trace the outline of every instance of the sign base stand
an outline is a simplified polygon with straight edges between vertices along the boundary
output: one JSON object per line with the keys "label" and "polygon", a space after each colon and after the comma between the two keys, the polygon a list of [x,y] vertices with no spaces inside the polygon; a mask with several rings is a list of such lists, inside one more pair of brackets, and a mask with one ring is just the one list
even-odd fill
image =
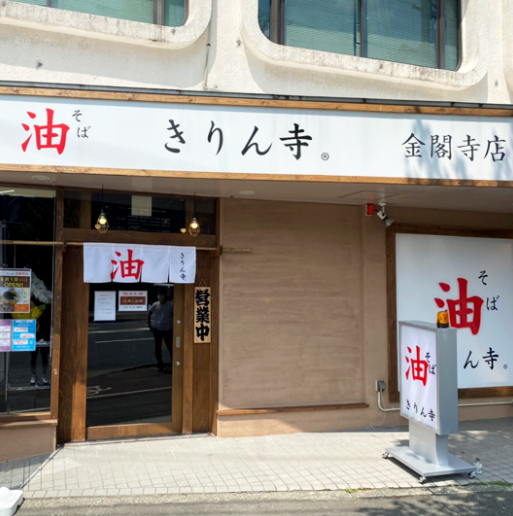
{"label": "sign base stand", "polygon": [[472,479],[475,475],[475,467],[448,452],[448,435],[437,435],[433,430],[410,419],[409,424],[409,446],[403,446],[392,448],[388,448],[383,456],[385,458],[391,456],[411,469],[420,475],[419,481],[422,483],[429,477],[468,473]]}
{"label": "sign base stand", "polygon": [[475,468],[471,465],[452,454],[448,454],[448,463],[445,465],[438,465],[430,462],[426,459],[413,452],[409,447],[403,446],[399,447],[386,449],[384,458],[391,456],[415,472],[420,475],[419,481],[422,485],[428,477],[433,477],[465,473],[468,473],[472,479],[475,475]]}
{"label": "sign base stand", "polygon": [[5,487],[0,487],[0,516],[10,516],[14,515],[17,509],[23,501],[23,492],[20,490],[11,490]]}

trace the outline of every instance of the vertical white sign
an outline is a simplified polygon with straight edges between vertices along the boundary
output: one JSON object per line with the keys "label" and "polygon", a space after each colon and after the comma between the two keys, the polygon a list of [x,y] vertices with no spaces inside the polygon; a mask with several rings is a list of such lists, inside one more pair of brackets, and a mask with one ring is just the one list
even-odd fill
{"label": "vertical white sign", "polygon": [[94,308],[94,321],[116,321],[116,291],[95,291]]}
{"label": "vertical white sign", "polygon": [[405,325],[400,325],[400,367],[401,415],[424,425],[432,429],[437,430],[439,426],[439,419],[437,369],[437,358],[436,331],[431,331],[421,328]]}

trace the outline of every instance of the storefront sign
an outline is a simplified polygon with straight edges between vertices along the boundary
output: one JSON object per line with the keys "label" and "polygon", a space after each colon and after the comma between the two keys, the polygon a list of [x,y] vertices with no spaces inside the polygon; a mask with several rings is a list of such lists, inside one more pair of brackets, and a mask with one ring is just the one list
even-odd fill
{"label": "storefront sign", "polygon": [[437,356],[436,331],[429,331],[410,326],[402,325],[400,329],[400,372],[401,410],[401,415],[417,422],[434,430],[438,429],[439,424],[437,368]]}
{"label": "storefront sign", "polygon": [[116,321],[116,291],[95,291],[94,306],[94,321]]}
{"label": "storefront sign", "polygon": [[11,320],[0,319],[0,352],[7,352],[11,351],[12,343],[12,324]]}
{"label": "storefront sign", "polygon": [[30,313],[31,274],[30,269],[0,269],[0,313]]}
{"label": "storefront sign", "polygon": [[84,243],[84,283],[104,283],[108,282],[129,283],[136,283],[141,281],[147,283],[194,283],[196,268],[196,247],[186,247],[118,244]]}
{"label": "storefront sign", "polygon": [[194,172],[328,176],[360,176],[382,178],[417,178],[512,181],[513,175],[510,165],[513,156],[512,121],[506,117],[490,117],[299,109],[275,109],[271,108],[68,99],[58,98],[0,96],[0,153],[4,164]]}
{"label": "storefront sign", "polygon": [[118,310],[121,312],[145,312],[148,310],[147,291],[119,291],[118,298],[119,302],[118,305]]}
{"label": "storefront sign", "polygon": [[[430,235],[396,234],[397,320],[421,320],[435,322],[438,310],[448,310],[450,327],[457,329],[458,351],[458,388],[471,388],[513,386],[513,311],[513,240],[507,239]],[[425,353],[431,353],[431,349],[421,350],[419,360],[426,360]],[[411,348],[416,359],[416,350]]]}
{"label": "storefront sign", "polygon": [[211,287],[195,287],[195,293],[194,320],[195,322],[194,343],[211,343],[211,309],[212,305],[211,294]]}
{"label": "storefront sign", "polygon": [[12,351],[34,351],[36,347],[36,319],[14,319],[12,322]]}

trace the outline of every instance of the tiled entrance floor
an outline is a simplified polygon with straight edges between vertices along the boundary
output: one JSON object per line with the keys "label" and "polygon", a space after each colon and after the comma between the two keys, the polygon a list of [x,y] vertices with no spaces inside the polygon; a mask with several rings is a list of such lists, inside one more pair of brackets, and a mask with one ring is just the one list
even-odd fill
{"label": "tiled entrance floor", "polygon": [[[385,428],[380,430],[352,432],[298,434],[244,438],[220,438],[209,436],[177,437],[89,443],[67,445],[52,455],[0,464],[0,485],[12,488],[23,488],[26,498],[81,496],[110,496],[191,493],[222,493],[309,490],[334,490],[420,487],[418,476],[391,460],[383,460],[382,455],[387,447],[407,444],[407,429]],[[513,418],[460,423],[460,434],[450,438],[450,452],[471,463],[479,455],[483,464],[483,473],[472,482],[513,482]],[[429,480],[424,486],[464,485],[470,482],[467,476],[460,475]]]}

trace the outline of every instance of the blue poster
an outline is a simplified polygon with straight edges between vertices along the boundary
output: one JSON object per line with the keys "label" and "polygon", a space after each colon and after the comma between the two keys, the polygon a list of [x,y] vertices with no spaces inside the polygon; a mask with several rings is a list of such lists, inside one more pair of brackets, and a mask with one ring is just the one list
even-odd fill
{"label": "blue poster", "polygon": [[12,319],[12,351],[35,351],[36,345],[36,320],[32,319]]}

